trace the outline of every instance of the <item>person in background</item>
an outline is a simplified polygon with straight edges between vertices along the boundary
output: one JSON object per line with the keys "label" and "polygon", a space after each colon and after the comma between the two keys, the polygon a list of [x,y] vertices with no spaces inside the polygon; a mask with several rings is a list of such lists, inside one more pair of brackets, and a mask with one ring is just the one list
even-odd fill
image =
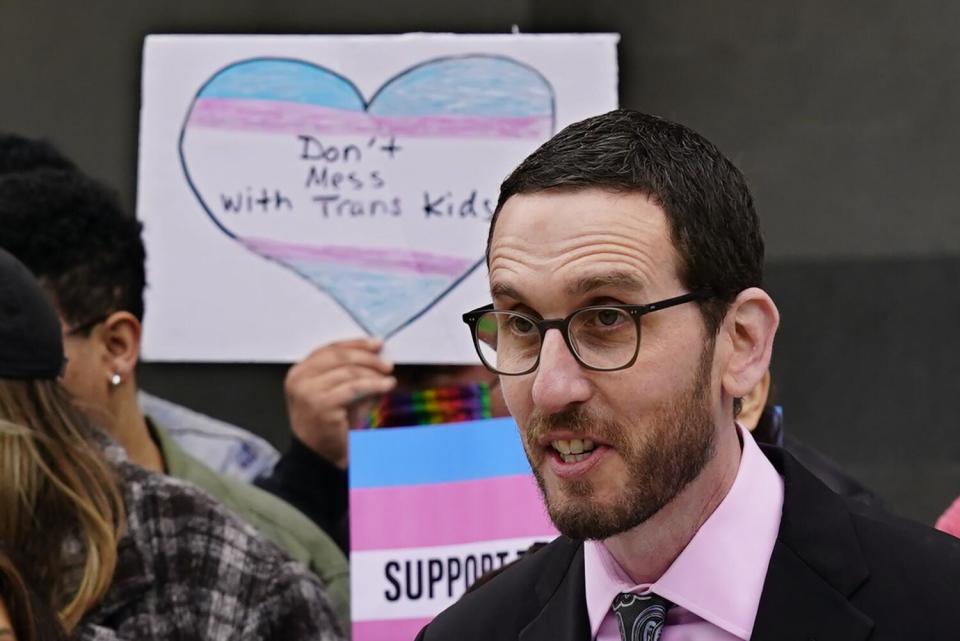
{"label": "person in background", "polygon": [[0,545],[0,641],[66,641],[66,635],[55,612],[39,598],[33,589],[28,586],[10,557]]}
{"label": "person in background", "polygon": [[252,485],[218,474],[183,449],[158,422],[140,411],[136,373],[144,314],[145,256],[140,223],[125,213],[113,191],[76,169],[49,168],[56,156],[50,145],[40,145],[31,158],[27,152],[32,142],[15,136],[0,140],[0,164],[12,168],[14,156],[33,170],[0,174],[0,246],[17,256],[37,276],[54,301],[61,320],[68,362],[63,381],[81,409],[123,447],[130,459],[144,468],[190,481],[211,494],[292,557],[306,564],[324,581],[344,626],[349,619],[349,575],[345,557],[328,535],[292,506]]}
{"label": "person in background", "polygon": [[123,451],[85,419],[58,381],[64,368],[64,348],[60,321],[46,294],[28,270],[9,253],[0,249],[0,400],[0,539],[25,574],[24,579],[59,616],[65,630],[77,639],[302,639],[336,641],[343,638],[343,629],[318,578],[259,536],[251,528],[193,486],[129,463]]}

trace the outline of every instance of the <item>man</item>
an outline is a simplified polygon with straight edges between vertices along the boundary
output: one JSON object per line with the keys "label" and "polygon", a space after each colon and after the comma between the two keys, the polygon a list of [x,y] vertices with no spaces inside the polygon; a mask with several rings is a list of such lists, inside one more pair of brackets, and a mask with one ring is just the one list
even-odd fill
{"label": "man", "polygon": [[138,404],[136,374],[143,318],[144,254],[139,223],[122,209],[115,195],[101,184],[76,170],[52,169],[43,164],[35,170],[0,175],[0,246],[15,255],[38,277],[53,297],[62,321],[67,363],[63,382],[83,410],[122,446],[131,460],[145,468],[187,480],[205,490],[296,560],[306,563],[324,582],[344,626],[349,618],[349,583],[346,559],[328,535],[297,510],[264,491],[214,472],[181,448],[162,426],[142,413]]}
{"label": "man", "polygon": [[465,597],[422,630],[420,640],[522,639],[665,639],[732,639],[755,640],[954,638],[960,622],[960,544],[921,526],[855,507],[833,493],[781,449],[759,447],[735,421],[738,400],[755,386],[769,366],[778,308],[761,288],[763,245],[750,194],[740,173],[710,142],[683,126],[623,109],[569,126],[524,161],[504,182],[489,236],[487,258],[494,305],[465,314],[481,358],[497,374],[551,517],[563,535]]}

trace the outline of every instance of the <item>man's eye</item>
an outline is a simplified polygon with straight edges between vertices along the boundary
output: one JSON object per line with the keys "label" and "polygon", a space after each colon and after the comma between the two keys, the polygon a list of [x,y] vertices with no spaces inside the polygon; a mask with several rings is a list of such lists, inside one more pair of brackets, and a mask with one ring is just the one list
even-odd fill
{"label": "man's eye", "polygon": [[515,333],[519,333],[521,334],[530,332],[534,327],[532,322],[522,317],[515,316],[511,318],[511,328]]}
{"label": "man's eye", "polygon": [[597,319],[600,324],[606,326],[614,326],[621,318],[620,311],[607,309],[608,310],[600,310],[597,315]]}

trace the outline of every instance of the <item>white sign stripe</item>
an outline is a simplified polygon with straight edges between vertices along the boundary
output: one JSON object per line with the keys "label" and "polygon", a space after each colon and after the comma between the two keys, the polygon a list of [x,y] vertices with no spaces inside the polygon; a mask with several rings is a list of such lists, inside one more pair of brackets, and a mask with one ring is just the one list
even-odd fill
{"label": "white sign stripe", "polygon": [[524,537],[455,545],[356,552],[351,553],[352,617],[355,621],[432,617],[454,603],[479,576],[490,570],[498,568],[518,558],[535,542],[545,541],[545,537]]}

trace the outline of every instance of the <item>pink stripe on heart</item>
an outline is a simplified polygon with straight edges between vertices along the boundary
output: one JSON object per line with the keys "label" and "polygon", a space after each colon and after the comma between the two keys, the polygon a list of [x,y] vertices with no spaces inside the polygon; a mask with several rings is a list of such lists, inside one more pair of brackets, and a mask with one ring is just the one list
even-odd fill
{"label": "pink stripe on heart", "polygon": [[238,240],[253,251],[280,261],[301,261],[335,263],[339,265],[388,272],[403,272],[421,275],[439,275],[455,277],[463,273],[474,261],[466,259],[417,251],[388,248],[375,248],[325,245],[327,246],[288,243],[259,238],[247,237]]}
{"label": "pink stripe on heart", "polygon": [[368,113],[335,109],[302,103],[269,100],[204,98],[197,100],[191,112],[187,126],[218,129],[272,133],[385,136],[398,135],[413,137],[461,137],[530,138],[545,139],[552,133],[552,118],[548,116],[528,116],[506,117],[431,115],[417,116],[376,116]]}
{"label": "pink stripe on heart", "polygon": [[413,640],[424,626],[432,620],[431,618],[418,618],[414,619],[392,619],[372,621],[353,622],[352,627],[352,641],[384,641]]}
{"label": "pink stripe on heart", "polygon": [[[530,474],[448,483],[356,489],[350,491],[351,534],[351,549],[355,551],[449,545],[491,540],[539,536],[554,538],[557,533],[547,514],[534,478]],[[490,512],[498,506],[510,506],[497,515]]]}

